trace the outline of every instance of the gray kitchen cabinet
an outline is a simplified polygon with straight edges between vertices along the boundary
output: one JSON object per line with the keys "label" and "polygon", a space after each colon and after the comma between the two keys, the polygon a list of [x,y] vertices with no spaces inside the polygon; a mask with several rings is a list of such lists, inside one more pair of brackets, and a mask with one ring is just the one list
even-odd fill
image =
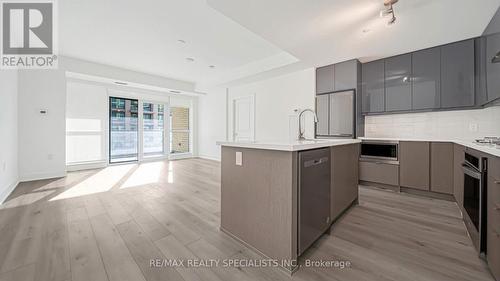
{"label": "gray kitchen cabinet", "polygon": [[429,191],[430,175],[430,142],[420,142],[406,141],[404,142],[400,142],[400,153],[399,157],[400,165],[400,185],[403,187]]}
{"label": "gray kitchen cabinet", "polygon": [[427,49],[415,52],[412,55],[412,109],[414,110],[435,109],[440,108],[441,81],[441,49],[438,47],[435,48]]}
{"label": "gray kitchen cabinet", "polygon": [[359,161],[359,177],[360,181],[370,182],[394,186],[399,186],[399,165],[380,162],[364,161]]}
{"label": "gray kitchen cabinet", "polygon": [[475,102],[476,106],[482,106],[488,102],[487,92],[486,75],[486,37],[481,37],[474,40],[475,46],[475,96],[476,94]]}
{"label": "gray kitchen cabinet", "polygon": [[370,113],[385,112],[385,93],[384,64],[385,66],[384,60],[375,61],[363,64],[362,69],[362,113]]}
{"label": "gray kitchen cabinet", "polygon": [[454,156],[454,150],[453,143],[439,142],[432,142],[431,145],[431,179],[430,190],[434,192],[442,193],[447,194],[454,194],[453,178],[454,180],[454,164],[453,160]]}
{"label": "gray kitchen cabinet", "polygon": [[492,157],[488,159],[489,170],[488,175],[487,211],[487,257],[488,265],[492,274],[496,280],[500,280],[500,159],[496,157]]}
{"label": "gray kitchen cabinet", "polygon": [[411,110],[412,108],[411,70],[412,60],[411,54],[406,54],[385,59],[385,111],[404,111]]}
{"label": "gray kitchen cabinet", "polygon": [[329,133],[329,95],[327,94],[322,94],[324,95],[320,95],[316,96],[316,111],[318,119],[318,121],[316,124],[316,135],[321,136],[327,136]]}
{"label": "gray kitchen cabinet", "polygon": [[335,74],[334,65],[329,65],[327,66],[321,67],[316,69],[316,93],[319,94],[327,93],[335,91],[334,90],[334,80],[335,80],[334,76]]}
{"label": "gray kitchen cabinet", "polygon": [[357,74],[358,60],[351,60],[349,61],[342,62],[334,65],[334,90],[337,91],[353,89],[357,88]]}
{"label": "gray kitchen cabinet", "polygon": [[486,37],[486,75],[487,89],[488,101],[492,101],[500,98],[500,62],[496,63],[492,63],[493,57],[500,53],[500,33],[499,33]]}
{"label": "gray kitchen cabinet", "polygon": [[474,40],[472,39],[446,45],[441,47],[441,108],[455,108],[471,106],[475,106],[475,72],[474,49]]}
{"label": "gray kitchen cabinet", "polygon": [[464,148],[463,146],[455,144],[454,147],[454,152],[453,163],[454,161],[453,181],[454,191],[453,191],[455,199],[459,207],[463,212],[464,208],[463,206],[464,184],[464,175],[462,165],[465,159]]}
{"label": "gray kitchen cabinet", "polygon": [[360,146],[358,143],[353,145],[333,146],[331,148],[331,198],[330,202],[331,206],[331,217],[332,221],[339,217],[358,197],[359,170],[358,165]]}

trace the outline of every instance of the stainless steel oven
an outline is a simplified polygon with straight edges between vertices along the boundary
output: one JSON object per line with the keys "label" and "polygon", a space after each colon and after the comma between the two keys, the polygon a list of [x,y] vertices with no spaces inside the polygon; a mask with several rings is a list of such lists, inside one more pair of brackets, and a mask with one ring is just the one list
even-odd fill
{"label": "stainless steel oven", "polygon": [[360,158],[365,161],[371,161],[397,164],[399,161],[399,141],[385,141],[363,140],[361,146],[361,153]]}
{"label": "stainless steel oven", "polygon": [[483,257],[486,253],[487,247],[486,243],[487,225],[487,197],[486,187],[487,177],[487,159],[483,157],[476,155],[472,152],[466,150],[465,155],[465,162],[462,164],[464,176],[464,185],[463,204],[467,215],[465,218],[467,228],[471,238],[476,248]]}

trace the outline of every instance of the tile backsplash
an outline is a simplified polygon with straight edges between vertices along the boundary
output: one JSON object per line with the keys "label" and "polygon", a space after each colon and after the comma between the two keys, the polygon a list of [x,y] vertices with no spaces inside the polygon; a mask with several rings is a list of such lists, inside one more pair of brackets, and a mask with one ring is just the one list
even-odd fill
{"label": "tile backsplash", "polygon": [[471,140],[488,136],[500,136],[500,106],[498,105],[483,109],[434,112],[416,113],[383,115],[369,116],[365,116],[365,137],[396,138],[437,139],[450,139]]}

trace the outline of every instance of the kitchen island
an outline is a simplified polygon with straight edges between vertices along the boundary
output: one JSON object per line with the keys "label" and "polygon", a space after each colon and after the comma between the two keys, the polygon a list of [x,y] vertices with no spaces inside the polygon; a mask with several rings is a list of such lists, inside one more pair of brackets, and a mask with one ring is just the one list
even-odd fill
{"label": "kitchen island", "polygon": [[[320,140],[289,142],[219,142],[222,147],[221,182],[221,230],[266,257],[279,261],[281,266],[291,272],[296,268],[296,262],[301,253],[310,245],[304,245],[304,236],[311,241],[318,224],[324,224],[324,231],[328,230],[332,223],[352,205],[358,201],[358,172],[359,140],[347,140]],[[319,186],[324,186],[326,180],[327,192],[321,191]],[[304,174],[305,167],[309,169],[308,175]],[[307,159],[315,155],[321,155],[321,157]]]}

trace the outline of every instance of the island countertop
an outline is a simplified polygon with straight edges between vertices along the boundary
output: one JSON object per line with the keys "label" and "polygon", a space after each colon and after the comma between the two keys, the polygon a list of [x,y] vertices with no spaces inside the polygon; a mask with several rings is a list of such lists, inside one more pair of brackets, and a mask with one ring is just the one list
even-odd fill
{"label": "island countertop", "polygon": [[248,148],[269,150],[288,151],[298,151],[318,148],[352,144],[360,143],[362,140],[354,139],[315,139],[317,140],[289,141],[263,141],[241,142],[227,142],[223,141],[217,142],[217,145],[223,146],[234,147]]}

